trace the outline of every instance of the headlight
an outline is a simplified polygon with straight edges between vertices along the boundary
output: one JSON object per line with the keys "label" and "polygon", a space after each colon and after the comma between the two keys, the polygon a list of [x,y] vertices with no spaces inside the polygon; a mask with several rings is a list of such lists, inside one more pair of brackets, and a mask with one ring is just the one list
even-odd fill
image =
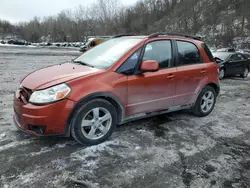
{"label": "headlight", "polygon": [[41,90],[33,92],[29,100],[29,102],[34,103],[40,104],[49,103],[60,100],[64,98],[69,94],[71,90],[70,87],[65,84],[59,84],[61,85],[57,85],[44,90]]}

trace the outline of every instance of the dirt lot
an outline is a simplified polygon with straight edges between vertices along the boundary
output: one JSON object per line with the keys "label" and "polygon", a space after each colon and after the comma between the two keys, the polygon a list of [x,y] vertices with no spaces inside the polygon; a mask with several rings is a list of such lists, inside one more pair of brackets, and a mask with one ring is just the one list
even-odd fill
{"label": "dirt lot", "polygon": [[244,80],[239,78],[224,79],[221,83],[221,92],[214,111],[210,116],[203,118],[197,118],[186,112],[173,113],[130,123],[119,127],[110,139],[106,142],[97,146],[87,147],[82,146],[70,139],[62,138],[39,138],[27,135],[18,131],[12,123],[12,101],[13,93],[18,86],[21,78],[28,73],[36,69],[52,64],[69,61],[80,53],[79,52],[66,50],[37,48],[6,48],[0,47],[0,158],[0,187],[86,187],[75,182],[75,180],[87,182],[89,187],[112,188],[110,187],[163,188],[174,187],[183,188],[187,187],[228,188],[232,187],[245,188],[250,187],[250,77]]}

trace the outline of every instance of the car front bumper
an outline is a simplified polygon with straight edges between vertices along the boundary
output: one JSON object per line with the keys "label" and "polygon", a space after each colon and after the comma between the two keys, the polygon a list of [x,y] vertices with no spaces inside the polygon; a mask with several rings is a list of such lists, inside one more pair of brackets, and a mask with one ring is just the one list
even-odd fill
{"label": "car front bumper", "polygon": [[14,97],[13,106],[14,110],[14,114],[13,119],[15,124],[17,128],[25,132],[35,135],[39,136],[58,135],[64,135],[66,130],[67,120],[74,106],[75,102],[70,100],[66,99],[50,104],[38,106],[39,105],[34,105],[25,101],[20,98],[20,92],[16,90]]}

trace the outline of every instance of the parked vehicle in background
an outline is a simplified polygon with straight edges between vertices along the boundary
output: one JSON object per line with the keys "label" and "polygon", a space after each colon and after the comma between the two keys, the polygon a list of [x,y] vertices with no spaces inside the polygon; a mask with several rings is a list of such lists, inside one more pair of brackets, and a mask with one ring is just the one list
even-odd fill
{"label": "parked vehicle in background", "polygon": [[16,40],[12,39],[7,41],[8,44],[21,45],[30,45],[32,44],[26,41],[20,40]]}
{"label": "parked vehicle in background", "polygon": [[81,46],[79,51],[81,52],[85,52],[90,49],[102,43],[108,39],[106,38],[89,38],[87,42],[82,46]]}
{"label": "parked vehicle in background", "polygon": [[250,68],[250,61],[246,55],[240,53],[230,52],[215,52],[217,53],[213,53],[213,55],[220,68],[219,71],[219,78],[222,79],[226,76],[239,75],[243,78],[245,78],[248,76]]}
{"label": "parked vehicle in background", "polygon": [[250,61],[250,54],[246,53],[248,54],[244,54]]}
{"label": "parked vehicle in background", "polygon": [[91,145],[103,142],[112,134],[117,124],[121,124],[138,119],[185,109],[189,109],[196,115],[201,117],[209,115],[214,108],[220,89],[219,83],[218,66],[206,44],[197,38],[192,36],[163,33],[156,33],[149,36],[119,36],[90,49],[72,62],[44,68],[27,75],[21,82],[19,88],[14,95],[14,121],[19,129],[32,134],[41,136],[50,135],[58,135],[72,136],[78,143]]}
{"label": "parked vehicle in background", "polygon": [[235,52],[237,51],[233,48],[220,48],[222,49],[217,49],[216,52]]}
{"label": "parked vehicle in background", "polygon": [[213,47],[209,47],[210,51],[213,53],[217,51],[217,48]]}
{"label": "parked vehicle in background", "polygon": [[246,49],[242,49],[237,52],[241,53],[250,55],[250,50]]}

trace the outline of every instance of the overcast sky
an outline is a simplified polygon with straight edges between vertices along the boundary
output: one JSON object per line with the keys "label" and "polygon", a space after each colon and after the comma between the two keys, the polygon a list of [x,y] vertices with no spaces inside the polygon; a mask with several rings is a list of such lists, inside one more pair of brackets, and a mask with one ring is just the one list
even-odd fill
{"label": "overcast sky", "polygon": [[[31,19],[35,16],[41,17],[46,16],[54,15],[65,9],[73,9],[78,6],[76,5],[82,4],[83,6],[87,6],[95,2],[95,0],[0,0],[1,1],[0,6],[0,19],[8,20],[9,21],[13,23],[15,23],[21,21],[27,21]],[[138,0],[119,0],[125,5],[130,5],[136,2]]]}

